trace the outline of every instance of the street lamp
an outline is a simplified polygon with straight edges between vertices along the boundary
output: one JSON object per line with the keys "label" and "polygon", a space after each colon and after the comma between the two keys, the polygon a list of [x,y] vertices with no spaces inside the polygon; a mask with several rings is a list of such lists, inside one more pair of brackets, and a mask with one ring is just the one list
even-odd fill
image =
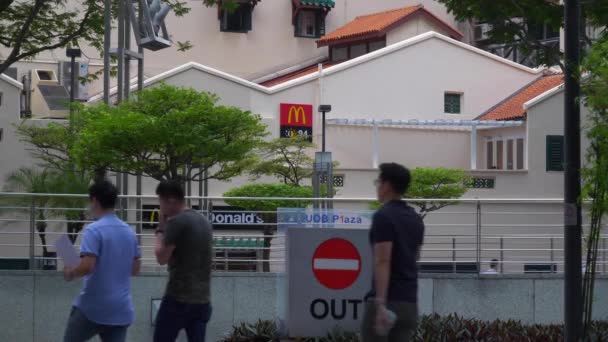
{"label": "street lamp", "polygon": [[76,81],[76,75],[75,71],[76,67],[76,63],[75,59],[81,57],[81,50],[77,48],[69,48],[67,49],[66,50],[66,56],[70,58],[71,58],[71,63],[70,67],[71,71],[70,75],[71,79],[70,84],[70,101],[71,103],[75,101]]}
{"label": "street lamp", "polygon": [[318,110],[318,111],[322,113],[322,152],[326,152],[326,113],[331,112],[332,108],[331,105],[319,105]]}

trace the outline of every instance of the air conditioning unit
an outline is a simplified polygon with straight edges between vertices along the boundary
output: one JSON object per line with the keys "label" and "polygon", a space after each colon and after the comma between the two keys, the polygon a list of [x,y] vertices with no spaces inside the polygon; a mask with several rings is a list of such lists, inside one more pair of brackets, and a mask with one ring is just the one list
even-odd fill
{"label": "air conditioning unit", "polygon": [[29,90],[31,91],[31,117],[38,119],[64,119],[68,117],[69,111],[69,94],[67,90],[59,81],[56,74],[53,70],[38,69],[30,70],[30,75],[31,85]]}
{"label": "air conditioning unit", "polygon": [[492,29],[492,25],[490,24],[485,23],[483,24],[479,24],[475,25],[474,36],[475,41],[481,41],[489,39],[489,33]]}
{"label": "air conditioning unit", "polygon": [[[88,76],[88,64],[76,62],[76,70],[77,86],[75,94],[75,100],[80,101],[85,101],[89,98],[88,89],[88,85],[80,82],[79,78]],[[71,62],[67,61],[62,61],[58,63],[59,71],[59,80],[60,84],[64,86],[67,90],[69,95],[71,88],[71,76],[72,78]]]}

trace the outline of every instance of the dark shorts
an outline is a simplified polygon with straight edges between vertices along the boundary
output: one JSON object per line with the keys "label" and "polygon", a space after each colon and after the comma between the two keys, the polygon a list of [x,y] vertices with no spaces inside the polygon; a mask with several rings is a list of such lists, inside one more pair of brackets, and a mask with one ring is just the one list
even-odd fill
{"label": "dark shorts", "polygon": [[418,318],[418,307],[417,303],[399,302],[390,302],[387,304],[387,308],[395,313],[397,317],[394,327],[391,330],[388,336],[380,336],[376,335],[374,327],[375,323],[376,307],[373,301],[369,301],[366,305],[362,328],[362,334],[363,342],[400,342],[409,341],[414,334],[417,328]]}
{"label": "dark shorts", "polygon": [[126,340],[127,330],[128,326],[115,326],[98,324],[89,320],[78,308],[73,307],[69,318],[64,337],[64,342],[84,342],[93,338],[94,336],[99,335],[102,342],[125,342]]}
{"label": "dark shorts", "polygon": [[162,301],[156,318],[154,336],[154,342],[172,342],[176,340],[180,331],[185,330],[189,342],[205,342],[206,327],[211,317],[211,308],[210,304],[192,304],[180,302],[166,295]]}

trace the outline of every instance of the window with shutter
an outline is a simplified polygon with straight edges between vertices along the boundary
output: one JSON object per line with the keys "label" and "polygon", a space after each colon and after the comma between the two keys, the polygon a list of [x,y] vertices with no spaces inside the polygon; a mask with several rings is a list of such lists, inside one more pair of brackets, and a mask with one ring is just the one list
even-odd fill
{"label": "window with shutter", "polygon": [[220,18],[220,30],[223,32],[230,32],[245,33],[252,30],[252,14],[253,8],[251,4],[247,3],[239,3],[235,10],[230,11],[226,10],[222,10],[222,14]]}
{"label": "window with shutter", "polygon": [[546,137],[546,171],[564,171],[564,136],[551,135]]}
{"label": "window with shutter", "polygon": [[312,38],[318,38],[325,34],[325,17],[323,11],[320,9],[302,9],[297,12],[297,15],[295,21],[295,37]]}

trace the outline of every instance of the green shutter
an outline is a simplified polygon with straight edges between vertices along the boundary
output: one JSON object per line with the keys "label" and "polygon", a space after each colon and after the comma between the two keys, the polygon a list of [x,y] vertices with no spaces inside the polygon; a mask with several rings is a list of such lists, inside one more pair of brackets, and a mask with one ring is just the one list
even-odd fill
{"label": "green shutter", "polygon": [[564,137],[562,136],[550,135],[546,137],[546,171],[564,171]]}
{"label": "green shutter", "polygon": [[317,11],[316,14],[316,36],[317,38],[321,37],[325,35],[325,13],[322,11]]}

